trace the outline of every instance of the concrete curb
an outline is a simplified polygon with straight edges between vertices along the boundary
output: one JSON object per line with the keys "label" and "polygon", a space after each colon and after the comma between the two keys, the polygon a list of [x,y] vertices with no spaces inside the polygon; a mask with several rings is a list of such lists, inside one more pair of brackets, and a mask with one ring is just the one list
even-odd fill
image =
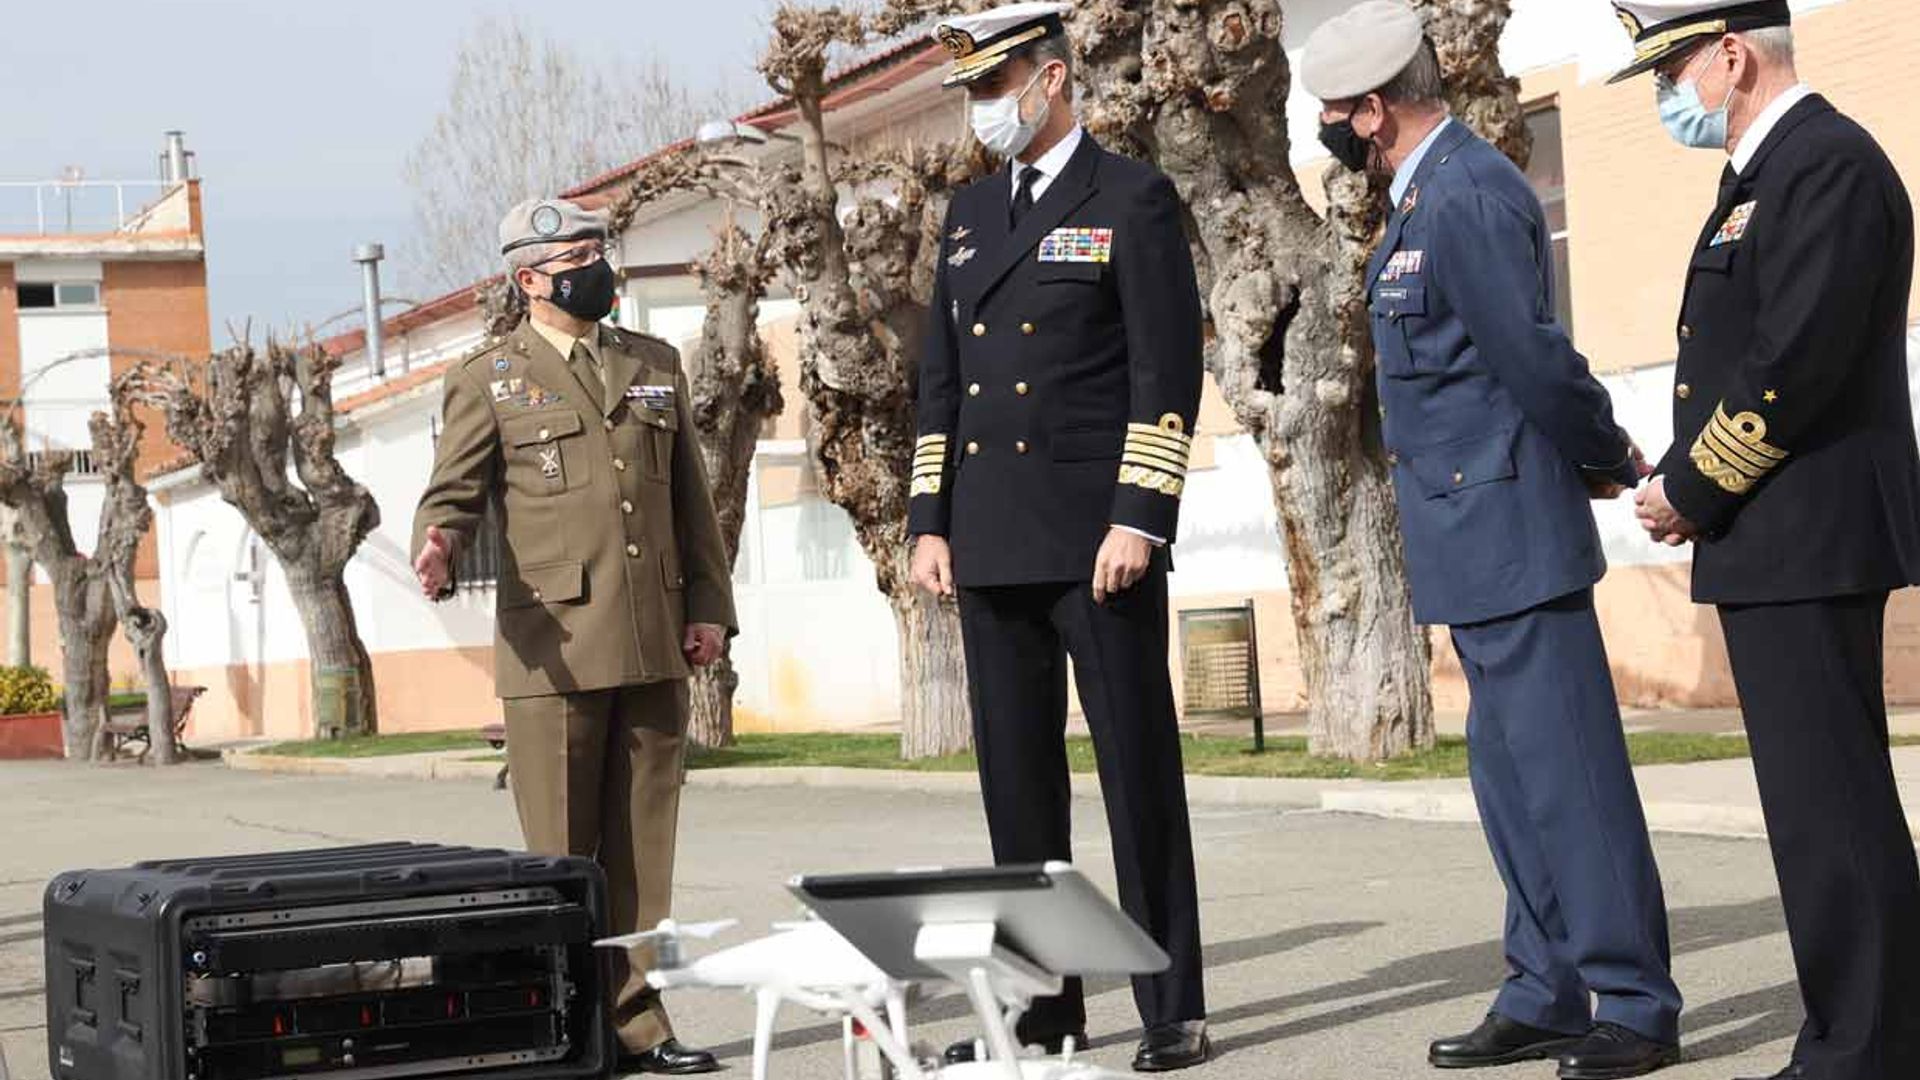
{"label": "concrete curb", "polygon": [[[1403,791],[1372,789],[1322,791],[1319,805],[1322,810],[1404,820],[1478,825],[1479,819],[1472,792],[1427,789]],[[1658,832],[1745,838],[1765,838],[1765,822],[1758,807],[1680,802],[1650,802],[1643,804],[1649,830]]]}
{"label": "concrete curb", "polygon": [[453,780],[490,780],[499,773],[500,764],[465,760],[472,752],[414,754],[359,758],[314,758],[264,754],[242,750],[227,750],[221,755],[225,767],[241,771],[310,776],[362,776],[392,779]]}
{"label": "concrete curb", "polygon": [[[1421,822],[1478,824],[1477,810],[1467,781],[1388,784],[1377,782],[1187,776],[1188,798],[1198,806],[1286,810],[1309,809]],[[690,787],[716,789],[787,787],[897,794],[973,794],[979,790],[974,774],[832,767],[739,767],[690,771],[686,780]],[[241,749],[222,754],[227,767],[244,771],[311,776],[364,776],[392,779],[490,781],[500,772],[498,763],[469,761],[471,750],[368,758],[309,758],[262,754]],[[1645,804],[1648,827],[1655,832],[1746,838],[1764,837],[1764,821],[1758,806],[1653,800]],[[1074,796],[1087,800],[1101,797],[1098,776],[1076,773],[1072,779]],[[1920,815],[1909,820],[1916,837],[1920,840]]]}

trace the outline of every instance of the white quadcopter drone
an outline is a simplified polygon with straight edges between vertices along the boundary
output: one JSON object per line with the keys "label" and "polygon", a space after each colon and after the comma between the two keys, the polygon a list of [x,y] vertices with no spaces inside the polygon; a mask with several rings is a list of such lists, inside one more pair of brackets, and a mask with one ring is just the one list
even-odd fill
{"label": "white quadcopter drone", "polygon": [[[858,1040],[863,1033],[881,1057],[880,1075],[897,1080],[1127,1080],[1127,1075],[1075,1060],[1071,1042],[1056,1056],[1021,1055],[1013,1035],[1014,1026],[1034,998],[1058,993],[1064,976],[1150,972],[1164,969],[1168,957],[1068,863],[1032,866],[795,878],[788,886],[809,908],[810,919],[776,926],[772,935],[687,961],[683,939],[708,939],[737,924],[731,921],[683,925],[667,919],[653,930],[596,941],[605,948],[655,944],[659,964],[646,978],[656,989],[723,988],[750,991],[756,999],[752,1079],[768,1080],[771,1039],[778,1010],[785,1001],[842,1020],[845,1080],[864,1080]],[[981,1027],[979,1060],[946,1066],[915,1054],[908,1034],[907,1003],[911,987],[953,982],[966,991]]]}

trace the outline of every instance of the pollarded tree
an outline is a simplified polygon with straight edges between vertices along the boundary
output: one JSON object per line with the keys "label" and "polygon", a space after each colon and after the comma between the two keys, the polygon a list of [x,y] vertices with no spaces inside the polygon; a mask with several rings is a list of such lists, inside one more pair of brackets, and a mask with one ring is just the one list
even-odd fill
{"label": "pollarded tree", "polygon": [[308,643],[314,735],[324,738],[365,735],[378,730],[372,663],[359,634],[343,572],[354,553],[379,522],[379,509],[371,494],[345,471],[338,460],[330,381],[339,361],[317,346],[292,348],[270,339],[263,353],[244,342],[196,364],[144,368],[134,393],[138,401],[164,410],[169,437],[201,466],[202,474],[243,517],[280,563]]}

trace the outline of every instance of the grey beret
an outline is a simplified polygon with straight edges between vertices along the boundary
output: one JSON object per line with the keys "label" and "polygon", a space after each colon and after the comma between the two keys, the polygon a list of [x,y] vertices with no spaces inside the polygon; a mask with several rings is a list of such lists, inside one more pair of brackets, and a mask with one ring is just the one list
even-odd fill
{"label": "grey beret", "polygon": [[1321,24],[1308,38],[1301,63],[1301,84],[1313,96],[1323,101],[1349,100],[1379,89],[1400,74],[1419,52],[1424,34],[1421,18],[1403,0],[1366,0]]}
{"label": "grey beret", "polygon": [[589,238],[605,239],[608,233],[607,220],[603,215],[585,210],[576,204],[563,199],[536,199],[525,200],[509,210],[500,223],[499,238],[503,255],[517,248],[540,243],[560,243]]}

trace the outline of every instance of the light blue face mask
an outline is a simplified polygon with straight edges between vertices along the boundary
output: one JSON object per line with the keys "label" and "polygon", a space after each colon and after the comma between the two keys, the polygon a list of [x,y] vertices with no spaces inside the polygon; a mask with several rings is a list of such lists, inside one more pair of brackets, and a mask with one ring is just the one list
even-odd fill
{"label": "light blue face mask", "polygon": [[1734,90],[1729,86],[1727,98],[1718,109],[1709,110],[1699,98],[1696,79],[1677,85],[1662,77],[1656,79],[1657,104],[1661,122],[1673,139],[1682,146],[1701,149],[1726,149],[1728,133],[1728,110]]}

